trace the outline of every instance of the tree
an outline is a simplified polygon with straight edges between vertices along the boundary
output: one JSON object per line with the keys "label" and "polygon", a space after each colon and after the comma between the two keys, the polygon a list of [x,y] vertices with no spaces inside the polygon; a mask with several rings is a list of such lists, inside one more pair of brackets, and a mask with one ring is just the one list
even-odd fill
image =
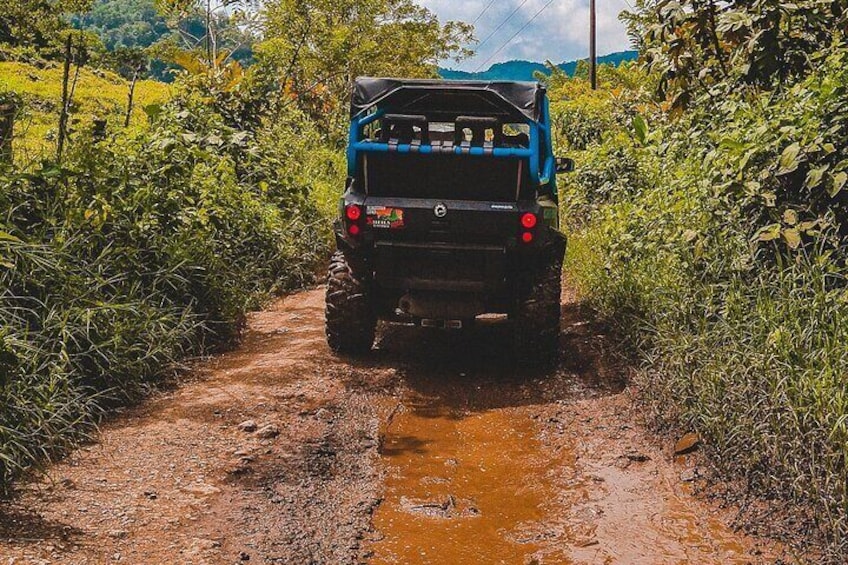
{"label": "tree", "polygon": [[67,29],[68,25],[64,17],[65,14],[87,10],[90,6],[92,0],[5,0],[0,15],[0,44],[5,44],[14,47],[32,47],[38,50],[49,48],[59,51],[61,43],[60,32]]}
{"label": "tree", "polygon": [[241,8],[257,5],[258,0],[155,0],[156,9],[165,16],[170,26],[176,33],[180,40],[174,46],[186,51],[203,52],[206,63],[213,67],[232,58],[235,53],[252,44],[255,38],[250,32],[249,20],[256,11],[248,11]]}
{"label": "tree", "polygon": [[164,17],[158,13],[153,0],[96,0],[90,11],[72,16],[71,21],[75,27],[92,31],[98,34],[107,48],[111,51],[121,48],[146,48],[166,37],[172,33]]}
{"label": "tree", "polygon": [[[150,59],[149,69],[145,71],[158,80],[169,82],[173,79],[173,71],[179,66],[174,63],[177,54],[187,52],[205,52],[207,39],[216,52],[226,51],[225,60],[234,59],[245,65],[252,61],[252,45],[256,38],[245,28],[241,10],[236,9],[242,2],[209,2],[208,11],[206,1],[146,0],[95,0],[90,11],[71,15],[70,21],[74,27],[93,33],[100,37],[106,48],[113,53],[114,65],[121,73],[123,66],[120,59],[128,52],[118,53],[121,49],[144,50]],[[202,57],[208,62],[217,60],[217,55],[210,58],[207,54]],[[212,28],[211,34],[207,34],[207,25]]]}
{"label": "tree", "polygon": [[769,89],[805,76],[825,57],[827,51],[845,46],[848,13],[843,2],[760,0],[733,0],[722,2],[715,0],[636,0],[635,12],[622,14],[631,36],[651,70],[662,76],[660,95],[671,97],[674,107],[683,109],[696,95],[708,93],[715,97],[715,86],[731,91],[740,88]]}
{"label": "tree", "polygon": [[[262,36],[266,39],[255,48],[261,65],[267,69],[266,76],[277,77],[276,104],[280,106],[294,102],[325,124],[328,116],[337,118],[345,114],[341,109],[346,103],[354,79],[359,75],[421,77],[436,77],[438,61],[448,58],[460,59],[470,53],[461,46],[471,41],[472,26],[451,21],[443,25],[433,13],[409,0],[268,0],[261,13]],[[338,129],[342,123],[330,124],[329,129]]]}

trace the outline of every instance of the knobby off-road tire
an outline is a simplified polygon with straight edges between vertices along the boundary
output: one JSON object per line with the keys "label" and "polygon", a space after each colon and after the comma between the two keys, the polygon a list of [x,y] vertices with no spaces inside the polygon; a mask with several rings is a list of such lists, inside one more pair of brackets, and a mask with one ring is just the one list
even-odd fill
{"label": "knobby off-road tire", "polygon": [[354,272],[343,253],[339,251],[334,254],[329,267],[326,297],[325,322],[326,333],[329,346],[336,353],[351,355],[364,354],[371,350],[374,341],[377,321],[369,297],[366,283]]}
{"label": "knobby off-road tire", "polygon": [[555,364],[558,358],[561,310],[562,263],[553,259],[538,275],[533,282],[528,296],[519,302],[514,313],[513,343],[515,359],[520,365],[541,368],[546,368]]}

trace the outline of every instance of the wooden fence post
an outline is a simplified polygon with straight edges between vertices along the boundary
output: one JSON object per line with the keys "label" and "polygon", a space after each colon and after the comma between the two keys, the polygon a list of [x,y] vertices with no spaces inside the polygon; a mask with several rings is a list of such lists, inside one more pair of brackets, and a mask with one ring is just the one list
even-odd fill
{"label": "wooden fence post", "polygon": [[13,159],[13,144],[14,126],[17,110],[17,105],[12,102],[0,104],[0,162],[7,163],[12,163]]}

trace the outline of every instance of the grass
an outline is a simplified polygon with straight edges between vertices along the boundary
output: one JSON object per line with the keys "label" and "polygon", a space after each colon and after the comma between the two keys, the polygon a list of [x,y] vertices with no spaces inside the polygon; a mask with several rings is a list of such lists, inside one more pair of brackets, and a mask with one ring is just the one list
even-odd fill
{"label": "grass", "polygon": [[[58,126],[58,112],[61,105],[63,67],[57,62],[46,62],[42,68],[20,62],[0,62],[0,92],[11,91],[22,97],[25,107],[16,124],[15,144],[16,162],[20,164],[28,164],[38,161],[43,155],[52,153],[55,149]],[[73,100],[71,130],[90,127],[93,119],[98,118],[108,120],[109,127],[115,129],[123,126],[128,100],[129,82],[113,72],[82,67],[80,72]],[[144,107],[165,103],[171,96],[170,87],[166,84],[154,81],[142,80],[137,83],[134,98],[134,108],[131,119],[131,128],[135,130],[148,126],[148,118]]]}

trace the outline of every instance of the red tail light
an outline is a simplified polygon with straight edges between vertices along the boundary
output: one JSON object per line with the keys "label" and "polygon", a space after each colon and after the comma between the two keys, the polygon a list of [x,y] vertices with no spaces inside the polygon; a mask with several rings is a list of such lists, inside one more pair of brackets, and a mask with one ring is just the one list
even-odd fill
{"label": "red tail light", "polygon": [[358,236],[361,232],[361,231],[360,227],[356,224],[351,224],[348,228],[348,233],[352,236]]}
{"label": "red tail light", "polygon": [[535,214],[529,213],[524,213],[521,218],[521,223],[524,228],[529,229],[533,229],[537,224],[537,218]]}
{"label": "red tail light", "polygon": [[362,215],[362,211],[360,207],[356,205],[348,205],[345,210],[345,214],[347,219],[353,222],[358,221]]}
{"label": "red tail light", "polygon": [[529,232],[523,232],[521,236],[521,241],[526,244],[532,243],[534,239],[533,233]]}

